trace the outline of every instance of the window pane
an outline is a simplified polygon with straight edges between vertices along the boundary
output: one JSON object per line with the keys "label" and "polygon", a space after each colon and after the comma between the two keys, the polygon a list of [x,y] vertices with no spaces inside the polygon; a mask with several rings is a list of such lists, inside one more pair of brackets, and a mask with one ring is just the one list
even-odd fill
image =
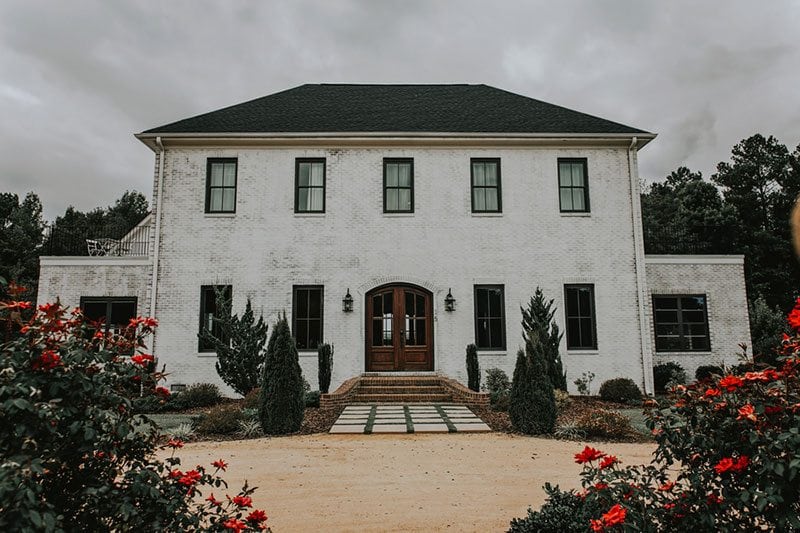
{"label": "window pane", "polygon": [[305,289],[296,289],[296,302],[295,307],[297,315],[296,318],[301,319],[308,318],[309,314],[309,307],[308,303],[309,297],[309,291]]}
{"label": "window pane", "polygon": [[322,332],[322,320],[309,320],[308,323],[308,336],[307,349],[316,349],[321,342]]}
{"label": "window pane", "polygon": [[107,312],[107,303],[103,301],[104,302],[87,302],[89,301],[83,303],[83,313],[86,318],[92,321],[97,321],[101,319],[105,319]]}
{"label": "window pane", "polygon": [[697,350],[708,350],[709,346],[708,337],[704,336],[699,337],[692,337],[691,340],[690,349]]}
{"label": "window pane", "polygon": [[656,324],[655,329],[656,335],[663,336],[678,336],[680,333],[680,324]]}
{"label": "window pane", "polygon": [[473,193],[474,211],[486,211],[485,188],[473,188]]}
{"label": "window pane", "polygon": [[594,341],[592,331],[592,318],[580,318],[581,338],[581,347],[589,348],[594,346]]}
{"label": "window pane", "polygon": [[383,295],[383,307],[384,315],[392,316],[393,310],[393,295],[391,292]]}
{"label": "window pane", "polygon": [[583,165],[579,163],[571,163],[571,182],[572,186],[578,187],[582,187],[584,184]]}
{"label": "window pane", "polygon": [[398,187],[398,165],[395,163],[387,163],[386,168],[386,187]]}
{"label": "window pane", "polygon": [[579,298],[579,315],[584,317],[586,316],[590,316],[591,312],[591,292],[589,288],[585,287],[578,288]]}
{"label": "window pane", "polygon": [[322,289],[310,289],[309,292],[309,318],[321,318],[322,314],[321,312],[322,306]]}
{"label": "window pane", "polygon": [[496,163],[485,163],[485,180],[487,186],[495,186],[498,184],[497,175],[498,175]]}
{"label": "window pane", "polygon": [[306,211],[310,210],[309,188],[300,188],[298,191],[298,211]]}
{"label": "window pane", "polygon": [[372,345],[375,346],[383,346],[383,339],[382,320],[373,320]]}
{"label": "window pane", "polygon": [[568,318],[567,323],[567,335],[568,347],[576,347],[580,346],[580,323],[579,319],[575,318]]}
{"label": "window pane", "polygon": [[377,295],[372,297],[373,308],[373,312],[372,317],[380,317],[382,314],[383,306],[382,297],[379,295]]}
{"label": "window pane", "polygon": [[224,178],[223,185],[232,187],[235,186],[236,170],[236,163],[224,163]]}
{"label": "window pane", "polygon": [[302,187],[309,185],[310,177],[310,164],[301,162],[298,166],[298,185]]}
{"label": "window pane", "polygon": [[683,321],[693,323],[703,323],[705,320],[704,311],[683,311]]}
{"label": "window pane", "polygon": [[386,189],[386,211],[398,211],[399,200],[398,189]]}
{"label": "window pane", "polygon": [[211,175],[210,186],[219,186],[223,185],[223,174],[224,170],[223,168],[223,164],[217,163],[211,163]]}
{"label": "window pane", "polygon": [[324,180],[324,164],[320,162],[316,162],[311,164],[311,186],[323,186]]}
{"label": "window pane", "polygon": [[705,310],[705,298],[701,297],[689,297],[687,298],[681,298],[681,307],[685,310]]}
{"label": "window pane", "polygon": [[483,163],[472,163],[473,175],[473,186],[485,186],[485,167]]}
{"label": "window pane", "polygon": [[223,198],[222,211],[234,211],[235,205],[235,189],[231,188],[222,189],[223,193]]}
{"label": "window pane", "polygon": [[572,188],[572,200],[573,210],[578,211],[583,211],[586,209],[584,201],[584,190],[581,188]]}
{"label": "window pane", "polygon": [[488,290],[489,302],[489,316],[494,317],[499,317],[503,315],[502,310],[502,290],[498,288],[493,288]]}
{"label": "window pane", "polygon": [[674,297],[654,297],[654,303],[655,307],[659,309],[677,309],[678,307],[677,303],[678,299]]}
{"label": "window pane", "polygon": [[503,320],[499,319],[490,319],[489,322],[491,342],[491,347],[496,348],[503,348],[503,335],[502,328]]}
{"label": "window pane", "polygon": [[397,203],[398,201],[398,210],[409,211],[411,210],[411,193],[410,189],[399,189]]}
{"label": "window pane", "polygon": [[488,296],[487,289],[480,288],[476,290],[476,309],[478,317],[484,317],[489,316]]}
{"label": "window pane", "polygon": [[559,172],[559,185],[564,186],[571,186],[571,171],[569,163],[559,163],[558,174]]}
{"label": "window pane", "polygon": [[426,327],[424,319],[417,319],[416,322],[416,345],[426,345]]}
{"label": "window pane", "polygon": [[572,211],[573,209],[571,188],[560,188],[560,205],[562,210],[567,211]]}
{"label": "window pane", "polygon": [[567,316],[578,316],[578,292],[576,288],[567,288]]}
{"label": "window pane", "polygon": [[136,317],[136,304],[132,301],[117,301],[115,302],[111,302],[111,309],[109,323],[113,325],[117,325],[126,326],[132,318]]}
{"label": "window pane", "polygon": [[308,325],[307,321],[303,320],[295,320],[295,327],[296,331],[294,333],[298,349],[304,349],[309,348],[307,340],[308,334]]}
{"label": "window pane", "polygon": [[324,192],[322,188],[315,188],[309,189],[310,199],[310,204],[309,211],[323,211],[323,206]]}
{"label": "window pane", "polygon": [[403,163],[399,165],[398,185],[401,187],[411,187],[411,163]]}
{"label": "window pane", "polygon": [[417,317],[422,317],[426,316],[425,313],[425,300],[423,296],[417,294],[416,299],[416,308],[415,313]]}
{"label": "window pane", "polygon": [[219,188],[215,188],[210,190],[210,211],[221,211],[223,204],[223,189]]}
{"label": "window pane", "polygon": [[478,319],[477,324],[477,346],[483,348],[490,348],[490,337],[488,319]]}
{"label": "window pane", "polygon": [[415,310],[415,301],[414,294],[410,292],[405,292],[405,313],[406,317],[413,317],[416,315]]}
{"label": "window pane", "polygon": [[382,320],[383,334],[383,345],[393,345],[393,318],[391,314],[387,314],[389,315],[384,315],[384,319]]}
{"label": "window pane", "polygon": [[658,309],[655,313],[656,321],[657,324],[666,322],[671,323],[678,323],[678,311],[658,311]]}
{"label": "window pane", "polygon": [[498,190],[495,188],[486,188],[485,191],[485,207],[487,211],[498,211]]}

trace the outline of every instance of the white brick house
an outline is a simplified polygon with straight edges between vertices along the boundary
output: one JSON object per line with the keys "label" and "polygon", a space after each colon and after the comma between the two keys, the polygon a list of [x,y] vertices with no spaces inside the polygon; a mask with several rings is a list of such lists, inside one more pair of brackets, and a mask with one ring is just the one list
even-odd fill
{"label": "white brick house", "polygon": [[[332,387],[365,371],[435,371],[466,382],[464,354],[467,343],[478,343],[481,369],[499,367],[511,374],[521,341],[520,308],[539,285],[558,307],[557,320],[566,332],[561,349],[570,384],[588,370],[596,374],[592,392],[606,379],[626,375],[652,392],[652,363],[675,359],[691,373],[699,363],[736,362],[737,343],[750,341],[741,256],[645,256],[639,202],[638,151],[656,135],[483,85],[307,85],[150,130],[136,136],[155,152],[153,215],[149,219],[147,254],[92,257],[42,257],[39,302],[60,298],[66,305],[88,305],[124,317],[126,312],[157,317],[160,323],[152,348],[170,374],[171,385],[219,381],[214,368],[215,354],[202,348],[196,334],[213,309],[213,286],[230,286],[235,311],[241,311],[248,296],[271,324],[285,310],[299,344],[303,374],[313,386],[317,379],[316,343],[324,341],[335,345]],[[346,293],[352,297],[352,311],[343,310]],[[454,310],[447,310],[448,293],[455,299]]]}

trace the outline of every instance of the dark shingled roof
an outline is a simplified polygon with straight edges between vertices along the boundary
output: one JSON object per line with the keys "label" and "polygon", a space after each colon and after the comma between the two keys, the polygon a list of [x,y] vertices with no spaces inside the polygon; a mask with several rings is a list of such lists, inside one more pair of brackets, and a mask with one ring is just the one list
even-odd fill
{"label": "dark shingled roof", "polygon": [[460,133],[631,134],[648,134],[641,130],[485,85],[369,85],[347,84],[308,84],[148,130],[142,133],[246,133],[421,132]]}

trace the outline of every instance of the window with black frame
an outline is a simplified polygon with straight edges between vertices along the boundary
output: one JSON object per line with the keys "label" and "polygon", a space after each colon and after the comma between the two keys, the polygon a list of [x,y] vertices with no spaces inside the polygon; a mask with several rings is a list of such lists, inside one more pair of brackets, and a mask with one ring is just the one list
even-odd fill
{"label": "window with black frame", "polygon": [[105,332],[117,334],[121,334],[128,325],[131,319],[137,317],[137,298],[133,297],[82,297],[80,301],[80,307],[85,318],[99,327]]}
{"label": "window with black frame", "polygon": [[384,175],[383,179],[384,185],[384,213],[413,213],[414,209],[414,190],[413,159],[390,159],[388,158],[384,160]]}
{"label": "window with black frame", "polygon": [[710,344],[706,300],[706,295],[653,295],[653,302],[656,352],[679,352],[710,351]]}
{"label": "window with black frame", "polygon": [[[207,331],[215,337],[222,340],[223,334],[220,325],[216,319],[221,318],[226,307],[225,301],[228,307],[230,306],[232,291],[232,285],[205,285],[201,287],[200,310],[200,317],[199,332]],[[214,346],[208,340],[201,336],[199,340],[198,348],[200,352],[214,352]],[[219,300],[224,298],[225,302]]]}
{"label": "window with black frame", "polygon": [[595,306],[594,285],[588,284],[565,285],[566,317],[566,328],[567,348],[578,350],[597,349]]}
{"label": "window with black frame", "polygon": [[298,158],[296,162],[295,197],[295,212],[300,213],[325,213],[325,158]]}
{"label": "window with black frame", "polygon": [[305,351],[316,350],[323,341],[323,286],[293,286],[293,308],[292,319],[293,325],[292,332],[296,341],[297,349]]}
{"label": "window with black frame", "polygon": [[506,346],[504,302],[504,285],[475,285],[474,290],[475,314],[475,342],[478,350],[503,350]]}
{"label": "window with black frame", "polygon": [[233,158],[209,158],[207,164],[206,197],[206,213],[235,213],[236,203],[237,169],[237,159]]}
{"label": "window with black frame", "polygon": [[584,158],[576,158],[572,159],[558,158],[559,194],[560,208],[561,212],[590,212],[588,183],[587,160]]}
{"label": "window with black frame", "polygon": [[500,158],[473,158],[471,161],[471,191],[472,213],[497,213],[502,212],[501,181],[500,170]]}

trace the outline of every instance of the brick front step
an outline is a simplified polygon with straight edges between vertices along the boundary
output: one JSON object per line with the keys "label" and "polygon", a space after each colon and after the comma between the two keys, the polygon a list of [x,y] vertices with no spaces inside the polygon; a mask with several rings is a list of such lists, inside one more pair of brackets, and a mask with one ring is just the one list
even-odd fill
{"label": "brick front step", "polygon": [[422,395],[437,394],[447,394],[445,390],[438,384],[421,386],[417,385],[395,385],[373,384],[367,385],[361,384],[355,394],[390,394],[411,395],[424,394]]}
{"label": "brick front step", "polygon": [[360,386],[401,386],[440,387],[441,385],[441,381],[438,377],[410,378],[388,377],[362,377],[360,380]]}
{"label": "brick front step", "polygon": [[453,401],[452,396],[448,394],[363,394],[359,392],[350,400],[350,403],[419,403],[423,402],[434,403],[449,403]]}

